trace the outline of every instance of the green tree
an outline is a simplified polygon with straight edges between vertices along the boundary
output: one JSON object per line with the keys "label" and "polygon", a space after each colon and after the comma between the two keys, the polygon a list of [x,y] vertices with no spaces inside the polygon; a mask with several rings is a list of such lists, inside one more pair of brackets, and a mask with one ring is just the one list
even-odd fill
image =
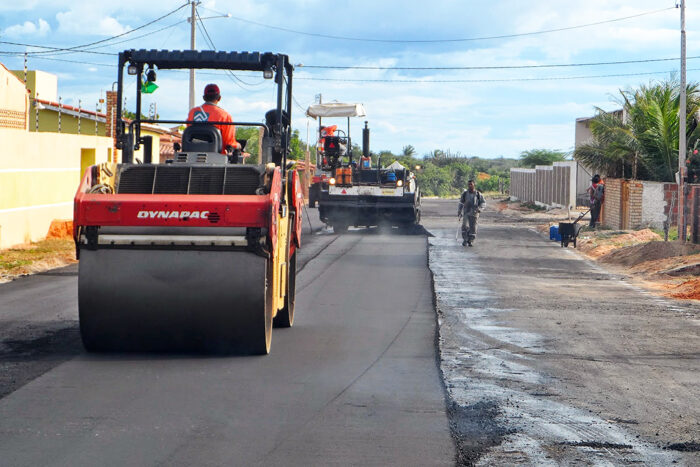
{"label": "green tree", "polygon": [[416,151],[414,147],[411,145],[407,145],[403,147],[401,155],[404,156],[410,157],[414,157],[416,155]]}
{"label": "green tree", "polygon": [[534,149],[521,152],[520,157],[520,167],[534,168],[537,165],[551,165],[555,162],[566,160],[567,153],[558,150],[540,149]]}
{"label": "green tree", "polygon": [[251,155],[246,161],[247,164],[255,164],[259,163],[259,156],[258,151],[259,131],[257,127],[249,127],[237,126],[236,131],[236,139],[241,140],[246,140],[245,151]]}
{"label": "green tree", "polygon": [[289,158],[293,160],[304,160],[304,144],[301,140],[299,134],[300,134],[298,129],[293,130],[290,142],[290,151]]}
{"label": "green tree", "polygon": [[[623,177],[634,175],[641,179],[664,181],[673,181],[678,168],[678,155],[680,87],[678,80],[673,77],[669,81],[651,83],[632,90],[620,90],[619,102],[622,106],[624,119],[617,113],[607,113],[598,108],[596,116],[591,120],[592,141],[577,148],[574,154],[575,158],[597,171],[603,172],[610,176]],[[688,147],[695,148],[700,137],[700,132],[692,122],[700,109],[700,91],[697,83],[689,83],[686,88],[687,98],[687,139]],[[700,162],[691,158],[691,169],[697,170]]]}

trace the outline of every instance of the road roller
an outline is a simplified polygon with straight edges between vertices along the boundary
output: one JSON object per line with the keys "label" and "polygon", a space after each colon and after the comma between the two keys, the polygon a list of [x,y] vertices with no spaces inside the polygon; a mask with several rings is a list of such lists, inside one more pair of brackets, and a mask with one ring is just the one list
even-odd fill
{"label": "road roller", "polygon": [[[127,50],[118,54],[116,146],[121,150],[121,163],[103,163],[89,167],[82,178],[74,202],[74,236],[79,264],[79,314],[81,339],[87,351],[157,351],[262,354],[270,353],[272,327],[292,327],[294,320],[296,258],[301,239],[303,197],[298,173],[288,164],[292,102],[292,67],[286,55],[272,53],[207,51]],[[276,104],[257,122],[212,122],[146,119],[141,113],[141,94],[156,81],[156,72],[178,69],[242,70],[260,73],[276,87]],[[220,125],[258,126],[260,138],[256,163],[242,163],[240,154],[223,149]],[[181,144],[175,146],[174,157],[164,163],[153,163],[151,137],[141,134],[143,124],[184,125]],[[136,112],[133,121],[123,120],[124,70],[136,80]]]}

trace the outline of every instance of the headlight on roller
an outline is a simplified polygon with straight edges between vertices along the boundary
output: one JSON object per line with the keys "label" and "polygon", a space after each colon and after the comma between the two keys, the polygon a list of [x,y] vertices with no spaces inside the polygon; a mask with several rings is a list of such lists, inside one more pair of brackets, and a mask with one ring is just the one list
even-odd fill
{"label": "headlight on roller", "polygon": [[401,180],[397,180],[396,184],[397,186],[398,187],[404,186],[403,185],[403,181]]}
{"label": "headlight on roller", "polygon": [[335,185],[336,181],[336,179],[332,177],[331,177],[328,182],[331,185]]}

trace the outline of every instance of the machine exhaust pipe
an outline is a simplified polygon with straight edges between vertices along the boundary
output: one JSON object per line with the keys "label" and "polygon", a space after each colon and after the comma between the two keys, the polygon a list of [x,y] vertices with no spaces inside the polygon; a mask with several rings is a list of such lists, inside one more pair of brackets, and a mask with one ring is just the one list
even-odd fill
{"label": "machine exhaust pipe", "polygon": [[369,157],[370,153],[369,145],[370,135],[370,131],[368,127],[367,123],[369,122],[365,121],[365,126],[363,129],[363,145],[362,150],[364,158],[365,157]]}

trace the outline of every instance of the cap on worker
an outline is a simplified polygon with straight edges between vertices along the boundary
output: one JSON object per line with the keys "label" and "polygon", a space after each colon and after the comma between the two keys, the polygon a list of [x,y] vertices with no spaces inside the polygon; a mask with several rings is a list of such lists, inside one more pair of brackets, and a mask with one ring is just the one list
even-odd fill
{"label": "cap on worker", "polygon": [[204,96],[203,96],[205,100],[213,100],[219,98],[220,98],[220,90],[218,86],[218,85],[212,83],[205,86],[204,91]]}

